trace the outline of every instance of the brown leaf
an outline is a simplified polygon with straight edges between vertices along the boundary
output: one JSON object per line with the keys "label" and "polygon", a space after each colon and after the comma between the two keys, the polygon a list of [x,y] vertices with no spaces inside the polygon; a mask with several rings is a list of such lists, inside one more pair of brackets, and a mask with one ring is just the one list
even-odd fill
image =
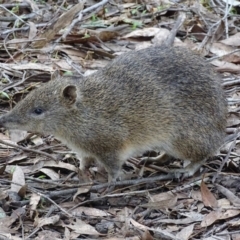
{"label": "brown leaf", "polygon": [[239,6],[240,4],[240,2],[236,0],[230,0],[232,1],[227,0],[223,0],[224,3],[229,4],[230,4],[235,7],[235,6]]}
{"label": "brown leaf", "polygon": [[173,197],[171,199],[159,201],[154,202],[150,202],[145,204],[139,205],[142,207],[154,209],[166,209],[171,208],[171,209],[176,206],[177,200],[177,196]]}
{"label": "brown leaf", "polygon": [[104,42],[109,41],[115,38],[119,35],[118,32],[103,30],[93,30],[87,29],[89,30],[85,30],[88,32],[86,33],[90,35],[90,37],[95,37],[95,40],[99,40],[99,39]]}
{"label": "brown leaf", "polygon": [[234,46],[238,46],[236,47],[240,46],[240,34],[239,32],[237,33],[234,35],[233,35],[226,39],[220,41],[220,42],[225,44],[227,45]]}
{"label": "brown leaf", "polygon": [[239,113],[230,113],[228,119],[227,123],[227,127],[233,127],[238,125],[239,123],[240,125],[240,117]]}
{"label": "brown leaf", "polygon": [[68,11],[61,16],[60,16],[58,20],[49,26],[47,30],[38,36],[39,39],[43,39],[42,40],[34,42],[33,44],[33,48],[41,48],[53,39],[56,34],[62,29],[69,25],[72,21],[76,14],[83,9],[84,3],[84,1],[81,2],[75,5]]}
{"label": "brown leaf", "polygon": [[220,219],[221,213],[221,211],[219,210],[215,211],[213,211],[206,215],[202,221],[201,223],[201,227],[205,227],[209,226],[215,222],[216,220]]}
{"label": "brown leaf", "polygon": [[37,12],[39,9],[35,1],[33,0],[25,0],[25,2],[27,2],[33,11],[33,12]]}
{"label": "brown leaf", "polygon": [[[21,167],[19,166],[15,166],[15,168],[13,172],[12,178],[11,191],[18,193],[24,189],[21,188],[25,186],[25,177]],[[25,192],[21,192],[21,197],[23,193],[25,196]],[[18,184],[13,184],[16,183]],[[26,192],[26,189],[25,190]]]}
{"label": "brown leaf", "polygon": [[144,230],[144,231],[141,235],[141,240],[154,240],[154,239],[148,230]]}
{"label": "brown leaf", "polygon": [[[62,240],[63,238],[61,237],[61,233],[57,232],[58,231],[46,230],[41,230],[43,231],[40,231],[37,233],[37,237],[34,238],[34,240],[54,240],[52,239],[57,240]],[[64,238],[64,240],[69,240],[71,239]]]}
{"label": "brown leaf", "polygon": [[139,223],[133,219],[131,217],[130,222],[135,228],[145,231],[148,230],[150,230],[161,233],[163,236],[170,237],[166,239],[168,239],[181,240],[175,236],[171,233],[165,230],[163,230],[159,228],[153,229],[155,228],[150,228],[144,225]]}
{"label": "brown leaf", "polygon": [[104,217],[109,216],[111,215],[106,212],[102,210],[96,208],[90,207],[79,207],[70,212],[75,216],[80,216],[84,213],[86,215],[94,216],[99,217]]}
{"label": "brown leaf", "polygon": [[44,167],[51,167],[62,168],[67,169],[71,171],[78,172],[78,169],[74,166],[68,163],[61,162],[57,163],[55,161],[51,160],[49,161],[45,161],[44,163]]}
{"label": "brown leaf", "polygon": [[162,32],[165,36],[167,32],[168,35],[170,31],[166,29],[162,28],[150,27],[151,28],[138,29],[131,32],[122,37],[123,38],[131,38],[148,37],[153,37],[160,32]]}
{"label": "brown leaf", "polygon": [[210,48],[210,51],[220,57],[224,55],[228,54],[235,50],[236,49],[232,47],[219,42],[216,42],[212,44]]}
{"label": "brown leaf", "polygon": [[197,39],[202,41],[203,40],[205,36],[204,37],[205,31],[200,25],[196,24],[192,25],[189,29],[189,32],[195,35],[193,36]]}
{"label": "brown leaf", "polygon": [[205,206],[215,208],[218,206],[218,203],[215,197],[214,196],[207,187],[204,182],[203,180],[201,183],[201,189],[202,199]]}
{"label": "brown leaf", "polygon": [[79,219],[76,219],[76,221],[71,223],[72,224],[64,225],[64,226],[69,228],[73,230],[75,232],[80,234],[93,235],[101,235],[101,234],[97,232],[95,228],[89,224],[88,224],[83,221]]}
{"label": "brown leaf", "polygon": [[25,139],[28,134],[27,131],[17,130],[9,130],[9,133],[11,141],[15,142],[16,143],[21,141]]}
{"label": "brown leaf", "polygon": [[30,201],[30,211],[31,209],[30,214],[31,218],[33,214],[34,209],[35,211],[36,209],[38,204],[41,198],[40,195],[39,195],[35,193],[34,192],[31,196]]}
{"label": "brown leaf", "polygon": [[1,133],[0,134],[0,139],[3,140],[9,140],[9,137],[8,136]]}
{"label": "brown leaf", "polygon": [[18,194],[20,197],[24,198],[27,190],[27,186],[25,185],[23,186],[19,189]]}
{"label": "brown leaf", "polygon": [[182,240],[188,240],[192,234],[193,232],[194,224],[192,224],[188,226],[183,228],[176,236],[177,237]]}
{"label": "brown leaf", "polygon": [[91,188],[91,186],[81,186],[83,187],[79,187],[77,192],[75,193],[73,197],[73,201],[75,201],[76,197],[80,194],[89,192]]}
{"label": "brown leaf", "polygon": [[240,238],[240,234],[238,233],[234,234],[231,234],[232,238],[232,240],[239,240]]}
{"label": "brown leaf", "polygon": [[54,171],[54,170],[47,168],[42,168],[39,170],[53,180],[58,180],[59,178],[59,174]]}
{"label": "brown leaf", "polygon": [[30,29],[29,30],[29,34],[28,38],[31,39],[32,39],[36,36],[37,32],[37,28],[35,24],[32,22],[28,22],[29,24]]}
{"label": "brown leaf", "polygon": [[13,69],[11,70],[28,70],[32,69],[33,70],[37,70],[49,72],[54,72],[54,70],[53,66],[48,66],[45,64],[34,63],[18,64],[7,64],[1,63],[1,66],[2,68],[7,67],[5,68],[10,67]]}
{"label": "brown leaf", "polygon": [[35,223],[37,227],[44,227],[42,226],[53,224],[53,225],[57,223],[59,221],[60,217],[59,215],[54,215],[51,217],[45,218],[41,218],[37,219]]}
{"label": "brown leaf", "polygon": [[4,175],[3,174],[6,168],[6,164],[2,164],[4,165],[0,165],[0,175]]}
{"label": "brown leaf", "polygon": [[218,190],[224,195],[225,195],[232,204],[237,207],[240,207],[240,199],[228,189],[218,184],[216,184]]}
{"label": "brown leaf", "polygon": [[240,214],[240,210],[228,210],[224,211],[223,209],[219,209],[211,212],[205,216],[201,223],[201,227],[206,227],[212,225],[215,221],[223,219],[227,219],[238,215]]}
{"label": "brown leaf", "polygon": [[210,51],[220,57],[221,57],[221,61],[228,62],[239,63],[240,61],[240,51],[236,51],[237,49],[237,48],[230,46],[220,42],[215,42],[217,43],[213,43],[210,48]]}
{"label": "brown leaf", "polygon": [[215,69],[219,72],[223,72],[236,73],[240,73],[240,65],[237,65],[233,63],[231,63],[224,61],[216,60],[214,60],[210,63],[218,67]]}

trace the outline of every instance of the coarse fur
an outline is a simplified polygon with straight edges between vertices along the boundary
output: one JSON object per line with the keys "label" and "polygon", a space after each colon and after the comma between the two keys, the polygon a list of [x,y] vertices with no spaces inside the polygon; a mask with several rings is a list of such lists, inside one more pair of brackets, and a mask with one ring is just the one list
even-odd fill
{"label": "coarse fur", "polygon": [[[0,125],[9,128],[13,128],[42,133],[52,134],[75,151],[82,160],[81,167],[83,169],[88,158],[94,158],[103,164],[109,174],[110,178],[116,179],[123,163],[130,157],[148,150],[155,149],[163,150],[169,155],[180,159],[189,160],[195,164],[201,164],[205,159],[214,154],[223,142],[226,123],[227,108],[223,91],[218,77],[204,60],[185,48],[178,48],[151,47],[143,50],[129,52],[118,57],[105,67],[93,74],[85,78],[73,77],[63,77],[49,82],[33,91],[10,112],[0,117]],[[41,109],[41,113],[36,115],[36,109]]]}

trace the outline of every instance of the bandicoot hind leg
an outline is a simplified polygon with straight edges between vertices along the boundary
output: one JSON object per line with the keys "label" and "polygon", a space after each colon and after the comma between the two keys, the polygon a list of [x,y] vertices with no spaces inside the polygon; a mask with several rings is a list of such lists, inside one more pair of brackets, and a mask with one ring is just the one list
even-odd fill
{"label": "bandicoot hind leg", "polygon": [[203,161],[199,161],[201,162],[191,162],[186,168],[178,169],[171,169],[169,170],[169,174],[173,175],[174,177],[175,178],[180,179],[184,179],[190,177],[192,177],[200,168],[203,164]]}
{"label": "bandicoot hind leg", "polygon": [[153,163],[160,162],[163,164],[164,164],[171,160],[172,158],[171,156],[166,153],[167,152],[162,151],[161,154],[155,157],[144,157],[140,158],[140,163],[138,164],[147,164],[145,163],[149,164]]}

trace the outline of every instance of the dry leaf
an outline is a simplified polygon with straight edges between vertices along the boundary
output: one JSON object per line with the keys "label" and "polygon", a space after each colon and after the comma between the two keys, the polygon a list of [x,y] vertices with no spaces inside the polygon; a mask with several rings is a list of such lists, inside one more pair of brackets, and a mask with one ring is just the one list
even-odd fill
{"label": "dry leaf", "polygon": [[170,198],[165,200],[150,202],[145,204],[139,205],[142,207],[154,209],[166,209],[171,208],[171,209],[175,207],[177,202],[177,196],[173,196]]}
{"label": "dry leaf", "polygon": [[189,212],[184,214],[182,213],[180,214],[184,216],[188,216],[189,217],[178,219],[168,219],[170,218],[164,219],[159,219],[158,221],[159,223],[163,223],[178,224],[176,225],[180,224],[183,225],[187,224],[187,225],[191,224],[195,222],[199,222],[203,220],[204,216],[202,214],[194,212]]}
{"label": "dry leaf", "polygon": [[153,46],[153,44],[149,41],[142,41],[140,42],[135,45],[135,49],[136,51],[147,48]]}
{"label": "dry leaf", "polygon": [[240,2],[236,0],[222,0],[223,2],[230,5],[231,4],[233,6],[239,6],[240,4]]}
{"label": "dry leaf", "polygon": [[236,49],[232,47],[225,44],[218,42],[216,42],[212,44],[209,50],[213,53],[220,57],[230,53],[234,51]]}
{"label": "dry leaf", "polygon": [[30,40],[34,38],[35,37],[37,33],[37,29],[36,25],[32,22],[29,21],[28,23],[30,28],[28,37]]}
{"label": "dry leaf", "polygon": [[240,45],[240,34],[239,32],[235,34],[226,39],[219,41],[222,43],[223,43],[227,45],[239,47]]}
{"label": "dry leaf", "polygon": [[30,216],[32,219],[34,211],[37,209],[37,206],[41,198],[40,195],[36,194],[37,193],[32,193],[30,200]]}
{"label": "dry leaf", "polygon": [[32,8],[33,12],[35,12],[39,11],[39,9],[37,5],[34,0],[23,0],[28,3],[31,8]]}
{"label": "dry leaf", "polygon": [[44,144],[44,142],[41,136],[35,135],[32,137],[31,138],[31,142],[34,143],[35,146],[38,146]]}
{"label": "dry leaf", "polygon": [[213,42],[217,41],[222,38],[222,37],[225,33],[226,25],[225,26],[225,21],[221,19],[220,22],[219,21],[217,27],[214,31],[212,35],[212,37],[211,41]]}
{"label": "dry leaf", "polygon": [[73,197],[73,201],[75,201],[76,197],[80,194],[89,192],[91,188],[91,184],[90,186],[87,186],[79,187],[77,193],[75,193]]}
{"label": "dry leaf", "polygon": [[[14,157],[11,161],[15,162],[16,160],[16,162],[20,161],[25,160],[27,159],[27,155],[22,155]],[[9,163],[6,167],[6,170],[4,170],[8,173],[12,174],[13,170],[14,170],[16,165],[10,165]],[[25,169],[21,169],[23,170],[24,173],[25,171]]]}
{"label": "dry leaf", "polygon": [[240,214],[240,210],[227,210],[222,212],[221,209],[216,210],[218,211],[213,211],[206,215],[202,221],[201,224],[202,227],[206,227],[209,226],[215,222],[215,221],[223,219],[227,219],[238,215]]}
{"label": "dry leaf", "polygon": [[231,62],[235,63],[239,63],[240,61],[240,51],[234,52],[236,49],[236,48],[229,46],[223,43],[217,42],[212,44],[210,50],[211,52],[216,54],[217,56],[221,57],[221,61]]}
{"label": "dry leaf", "polygon": [[217,187],[220,192],[228,198],[228,199],[234,206],[239,207],[240,207],[240,199],[228,189],[218,184],[216,184]]}
{"label": "dry leaf", "polygon": [[87,215],[98,217],[104,217],[109,216],[111,215],[102,210],[96,208],[90,207],[92,208],[88,207],[79,207],[71,211],[71,214],[75,216],[81,216],[82,214]]}
{"label": "dry leaf", "polygon": [[12,142],[17,143],[23,140],[25,140],[26,136],[28,136],[28,135],[27,131],[17,130],[9,130],[9,133],[11,141],[14,141]]}
{"label": "dry leaf", "polygon": [[240,124],[239,113],[230,113],[228,119],[227,123],[227,127],[232,127],[236,126]]}
{"label": "dry leaf", "polygon": [[167,237],[170,237],[170,239],[179,240],[181,240],[175,236],[171,233],[165,230],[159,229],[161,228],[153,229],[155,228],[150,228],[141,224],[140,224],[136,221],[131,218],[130,221],[131,224],[135,227],[139,229],[144,231],[149,230],[153,231],[154,232],[158,232],[162,234]]}
{"label": "dry leaf", "polygon": [[89,224],[88,224],[83,221],[79,219],[76,219],[76,222],[72,222],[71,224],[65,225],[63,226],[66,227],[67,227],[71,229],[76,233],[80,234],[93,235],[101,235],[101,234],[97,232],[95,228]]}
{"label": "dry leaf", "polygon": [[91,35],[90,36],[87,40],[91,39],[91,37],[95,37],[93,39],[97,40],[98,41],[99,39],[104,42],[109,41],[115,38],[119,35],[118,32],[103,30],[93,30],[87,29],[89,30],[85,30],[87,34]]}
{"label": "dry leaf", "polygon": [[60,219],[60,216],[58,215],[53,215],[53,216],[45,218],[40,218],[36,220],[35,225],[40,228],[40,227],[44,227],[42,226],[53,224],[53,225],[57,223]]}
{"label": "dry leaf", "polygon": [[167,31],[169,34],[169,30],[161,28],[158,28],[152,27],[150,28],[146,28],[138,30],[135,30],[129,33],[122,37],[123,38],[131,38],[148,37],[152,37],[159,33],[160,32],[164,32],[166,34]]}
{"label": "dry leaf", "polygon": [[[25,185],[25,177],[21,167],[19,166],[15,166],[12,177],[11,191],[18,193],[19,193],[20,189],[21,191],[22,189]],[[25,195],[25,192],[22,193]],[[13,184],[16,183],[18,184]]]}
{"label": "dry leaf", "polygon": [[177,233],[176,237],[177,237],[182,240],[188,240],[192,234],[193,232],[194,224],[192,224],[188,226],[183,228],[179,233]]}
{"label": "dry leaf", "polygon": [[1,133],[0,134],[0,139],[3,140],[9,140],[9,137],[8,136]]}
{"label": "dry leaf", "polygon": [[16,70],[30,70],[30,69],[34,70],[38,70],[46,72],[54,72],[53,66],[47,66],[43,64],[35,63],[18,64],[10,64],[0,63],[0,68],[6,69],[10,67],[11,69]]}
{"label": "dry leaf", "polygon": [[51,167],[62,168],[67,169],[71,171],[78,172],[78,168],[76,168],[76,167],[72,165],[67,163],[61,162],[56,163],[55,161],[51,160],[47,161],[44,162],[44,167]]}
{"label": "dry leaf", "polygon": [[154,240],[154,239],[148,230],[145,230],[141,235],[141,240]]}
{"label": "dry leaf", "polygon": [[[64,233],[64,240],[68,240],[72,239],[71,236],[71,234],[68,228],[66,227],[65,226]],[[78,237],[77,235],[76,237]],[[74,239],[75,239],[75,238],[74,237]]]}
{"label": "dry leaf", "polygon": [[47,168],[42,168],[38,171],[44,172],[43,173],[53,180],[59,180],[59,174],[54,171],[54,170]]}
{"label": "dry leaf", "polygon": [[37,37],[40,39],[42,39],[42,40],[34,42],[33,44],[33,48],[41,48],[44,46],[53,39],[56,34],[62,29],[68,26],[69,26],[76,14],[82,10],[84,5],[85,1],[81,1],[81,2],[75,5],[71,9],[66,12],[60,17],[59,17],[57,21],[50,25],[47,30]]}
{"label": "dry leaf", "polygon": [[236,73],[240,73],[240,65],[238,65],[224,61],[216,60],[210,61],[212,62],[210,63],[218,67],[215,69],[220,72],[225,72]]}
{"label": "dry leaf", "polygon": [[[37,234],[37,237],[34,238],[34,240],[61,240],[63,239],[61,235],[62,234],[56,231],[48,230],[41,230],[43,231],[39,231]],[[66,239],[64,238],[64,240],[68,240]]]}
{"label": "dry leaf", "polygon": [[218,206],[218,203],[216,199],[212,193],[210,191],[204,182],[203,180],[201,183],[201,189],[202,199],[205,206],[215,208]]}
{"label": "dry leaf", "polygon": [[232,235],[231,233],[232,240],[239,240],[240,238],[240,234],[238,233],[233,233]]}

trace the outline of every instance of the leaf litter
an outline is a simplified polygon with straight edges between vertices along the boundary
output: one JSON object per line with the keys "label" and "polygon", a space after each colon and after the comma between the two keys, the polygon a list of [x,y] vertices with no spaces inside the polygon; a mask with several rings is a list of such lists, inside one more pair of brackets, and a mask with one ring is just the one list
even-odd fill
{"label": "leaf litter", "polygon": [[[109,1],[105,0],[97,1],[37,1],[0,2],[0,47],[1,56],[0,61],[0,114],[7,112],[30,91],[38,85],[48,81],[54,73],[78,72],[83,75],[87,75],[102,68],[116,56],[130,51],[164,43],[174,24],[177,15],[181,12],[187,13],[184,22],[177,31],[174,44],[189,48],[205,57],[220,74],[229,105],[229,117],[226,131],[228,135],[220,151],[202,167],[202,171],[207,172],[203,176],[199,174],[180,182],[158,178],[164,168],[156,164],[142,165],[139,161],[139,156],[130,159],[123,167],[129,179],[118,183],[112,192],[105,192],[108,187],[106,174],[100,166],[92,165],[85,177],[80,175],[78,170],[79,162],[73,153],[52,136],[43,136],[21,131],[8,131],[0,128],[0,233],[2,238],[9,239],[98,239],[115,240],[126,239],[130,240],[175,239],[187,240],[192,239],[240,239],[239,160],[239,115],[240,93],[239,83],[240,64],[239,1],[194,1],[178,3],[171,1],[135,1],[131,0]],[[181,164],[176,160],[173,165]],[[81,181],[87,176],[88,181]]]}

